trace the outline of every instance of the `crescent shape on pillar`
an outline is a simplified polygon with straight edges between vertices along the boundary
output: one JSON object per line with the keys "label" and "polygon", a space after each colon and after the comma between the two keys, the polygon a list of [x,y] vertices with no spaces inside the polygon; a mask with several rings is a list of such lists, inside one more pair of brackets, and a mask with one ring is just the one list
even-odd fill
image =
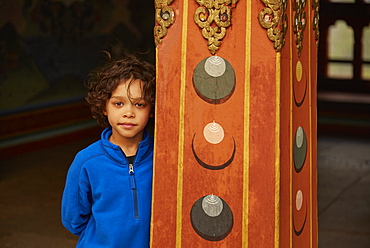
{"label": "crescent shape on pillar", "polygon": [[220,170],[225,168],[232,163],[233,160],[235,155],[236,150],[236,146],[234,137],[232,137],[233,141],[233,151],[231,156],[225,163],[218,165],[211,165],[206,163],[200,159],[195,150],[194,145],[194,140],[196,133],[194,133],[192,140],[192,151],[195,158],[198,163],[203,167],[207,169],[214,170]]}
{"label": "crescent shape on pillar", "polygon": [[[305,87],[304,94],[301,101],[299,102],[298,102],[296,97],[294,83],[293,84],[293,93],[295,105],[298,107],[302,106],[302,105],[304,101],[306,96],[308,83],[307,75],[308,74],[304,73],[305,77]],[[305,70],[304,71],[305,73]]]}
{"label": "crescent shape on pillar", "polygon": [[296,236],[300,236],[302,233],[304,229],[307,219],[307,201],[306,203],[306,208],[304,221],[301,228],[298,230],[297,230],[295,225],[294,222],[294,214],[293,217],[293,226],[294,232]]}

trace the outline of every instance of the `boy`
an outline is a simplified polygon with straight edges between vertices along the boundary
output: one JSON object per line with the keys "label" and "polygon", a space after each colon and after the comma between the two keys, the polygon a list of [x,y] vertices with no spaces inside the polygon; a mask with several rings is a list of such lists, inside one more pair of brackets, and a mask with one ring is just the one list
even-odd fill
{"label": "boy", "polygon": [[152,182],[153,162],[153,140],[146,128],[148,121],[154,115],[155,89],[155,70],[153,66],[134,57],[111,61],[95,72],[89,80],[87,101],[92,111],[93,116],[99,124],[106,128],[101,135],[101,139],[79,152],[76,156],[68,172],[62,202],[62,224],[72,233],[79,236],[77,247],[131,247],[149,247]]}

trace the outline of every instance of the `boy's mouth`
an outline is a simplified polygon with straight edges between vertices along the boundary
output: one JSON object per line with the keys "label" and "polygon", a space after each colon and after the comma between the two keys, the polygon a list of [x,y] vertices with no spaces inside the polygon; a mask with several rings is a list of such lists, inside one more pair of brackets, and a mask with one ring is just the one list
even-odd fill
{"label": "boy's mouth", "polygon": [[134,127],[136,125],[132,123],[120,123],[118,124],[124,128],[129,129],[130,129]]}

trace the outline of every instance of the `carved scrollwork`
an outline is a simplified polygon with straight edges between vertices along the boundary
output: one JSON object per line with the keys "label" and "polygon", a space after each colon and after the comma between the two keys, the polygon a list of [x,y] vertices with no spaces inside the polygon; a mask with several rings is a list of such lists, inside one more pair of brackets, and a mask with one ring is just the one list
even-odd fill
{"label": "carved scrollwork", "polygon": [[221,44],[221,40],[225,37],[226,33],[226,29],[231,25],[231,9],[235,7],[235,5],[238,0],[194,0],[201,6],[196,9],[194,16],[194,20],[197,25],[202,29],[202,36],[209,41],[207,41],[208,48],[213,55],[214,55],[219,48]]}
{"label": "carved scrollwork", "polygon": [[167,28],[174,23],[175,19],[174,12],[172,8],[167,5],[169,5],[175,0],[155,0],[155,19],[157,24],[155,25],[154,30],[154,34],[155,44],[156,46],[160,43],[162,42],[162,38],[167,34]]}
{"label": "carved scrollwork", "polygon": [[260,11],[258,18],[260,24],[263,28],[267,29],[267,35],[270,40],[274,42],[273,47],[279,52],[285,44],[285,37],[287,30],[287,16],[286,12],[287,4],[287,0],[272,0],[261,0],[265,5],[267,7]]}
{"label": "carved scrollwork", "polygon": [[320,36],[319,29],[319,9],[320,7],[319,0],[312,0],[312,7],[314,11],[313,20],[313,26],[315,37],[316,43],[316,47],[318,47],[319,41],[319,34]]}
{"label": "carved scrollwork", "polygon": [[298,51],[298,56],[300,56],[302,51],[303,46],[302,43],[303,43],[304,31],[306,27],[307,22],[306,21],[306,13],[304,9],[306,5],[306,0],[294,0],[294,8],[295,12],[294,17],[293,29],[296,36],[296,47]]}

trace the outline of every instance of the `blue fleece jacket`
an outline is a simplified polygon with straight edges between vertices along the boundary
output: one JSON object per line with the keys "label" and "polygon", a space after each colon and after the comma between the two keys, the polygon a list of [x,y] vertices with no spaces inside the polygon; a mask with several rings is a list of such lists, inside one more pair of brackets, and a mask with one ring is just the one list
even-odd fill
{"label": "blue fleece jacket", "polygon": [[129,165],[128,161],[120,147],[108,141],[112,132],[110,127],[102,132],[101,139],[79,152],[72,163],[68,172],[62,202],[62,223],[73,234],[80,236],[76,247],[82,247],[93,248],[97,247],[112,248],[118,247],[139,248],[149,247],[150,227],[153,161],[153,139],[146,130],[144,134],[144,139],[140,142],[133,166]]}

